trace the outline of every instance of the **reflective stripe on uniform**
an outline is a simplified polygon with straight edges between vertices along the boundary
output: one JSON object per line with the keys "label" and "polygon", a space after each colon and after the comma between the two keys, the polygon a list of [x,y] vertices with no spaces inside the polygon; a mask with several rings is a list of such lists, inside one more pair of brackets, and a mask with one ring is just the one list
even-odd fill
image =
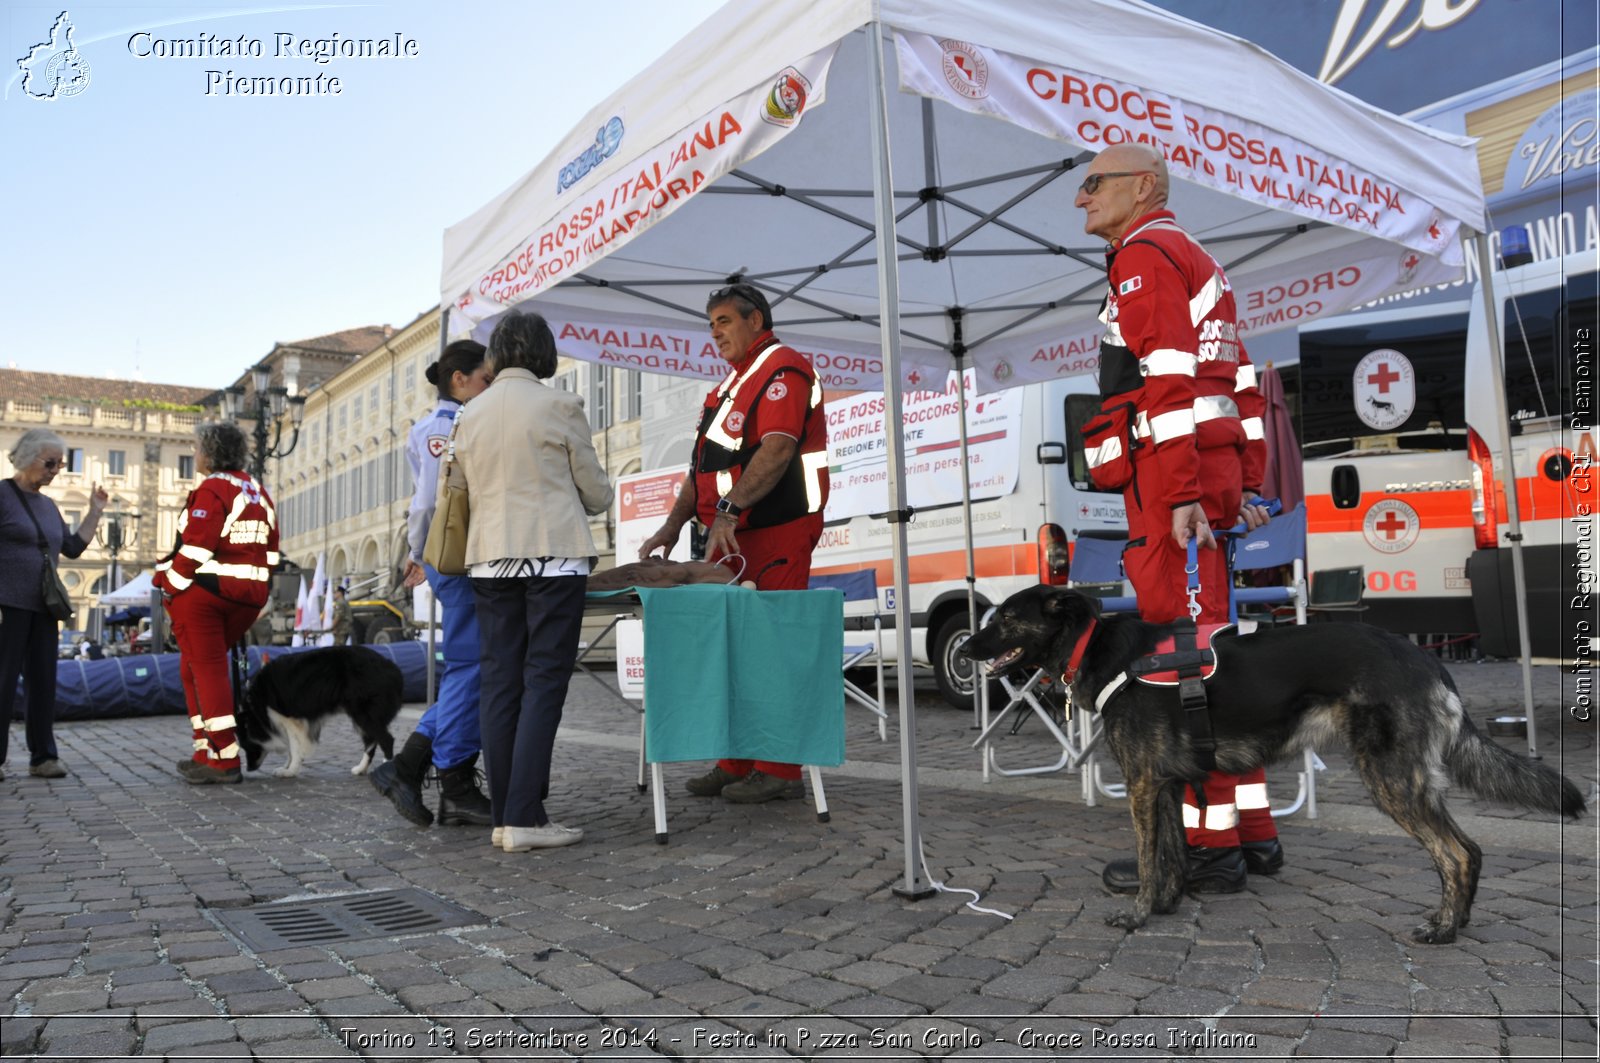
{"label": "reflective stripe on uniform", "polygon": [[214,556],[214,551],[200,546],[186,544],[180,547],[178,554],[201,563],[208,561]]}
{"label": "reflective stripe on uniform", "polygon": [[1213,311],[1226,293],[1221,273],[1214,273],[1211,277],[1196,295],[1192,297],[1189,303],[1191,325],[1196,326]]}
{"label": "reflective stripe on uniform", "polygon": [[1256,441],[1264,441],[1264,424],[1261,418],[1257,417],[1241,418],[1241,423],[1247,440]]}
{"label": "reflective stripe on uniform", "polygon": [[235,742],[213,754],[214,758],[220,760],[237,759],[240,755],[240,748],[237,742]]}
{"label": "reflective stripe on uniform", "polygon": [[1235,390],[1240,391],[1257,387],[1257,379],[1254,364],[1245,363],[1237,366],[1235,376]]}
{"label": "reflective stripe on uniform", "polygon": [[[224,564],[212,561],[199,566],[197,574],[207,574],[249,581],[266,583],[270,578],[270,568],[244,564]],[[178,578],[175,573],[169,573],[169,582]]]}
{"label": "reflective stripe on uniform", "polygon": [[230,713],[229,715],[208,718],[203,721],[203,731],[214,732],[233,729],[236,725],[235,717]]}
{"label": "reflective stripe on uniform", "polygon": [[1107,463],[1122,458],[1124,451],[1121,437],[1112,437],[1097,447],[1085,450],[1085,456],[1090,469],[1098,468]]}
{"label": "reflective stripe on uniform", "polygon": [[1192,409],[1172,411],[1152,417],[1143,412],[1138,414],[1135,421],[1135,436],[1142,439],[1149,438],[1157,445],[1170,440],[1194,434],[1195,428],[1195,415]]}
{"label": "reflective stripe on uniform", "polygon": [[[1228,831],[1236,828],[1238,824],[1238,812],[1236,804],[1209,804],[1205,810],[1203,829],[1211,831]],[[1201,810],[1185,800],[1182,809],[1184,828],[1189,829],[1202,829]]]}
{"label": "reflective stripe on uniform", "polygon": [[168,568],[166,575],[168,587],[174,593],[183,591],[190,587],[193,581],[190,577],[185,576]]}
{"label": "reflective stripe on uniform", "polygon": [[741,441],[729,435],[723,427],[726,418],[733,409],[739,392],[743,385],[757,375],[761,367],[782,344],[775,341],[757,355],[748,367],[742,372],[736,370],[729,375],[719,387],[720,406],[704,434],[707,439],[730,451],[740,449]]}
{"label": "reflective stripe on uniform", "polygon": [[1238,419],[1239,415],[1238,407],[1233,399],[1225,396],[1202,396],[1196,398],[1193,403],[1194,421],[1198,423],[1224,418]]}
{"label": "reflective stripe on uniform", "polygon": [[828,454],[824,451],[802,454],[802,464],[806,485],[808,513],[817,513],[823,508],[824,502],[817,473],[819,469],[825,472],[828,467]]}
{"label": "reflective stripe on uniform", "polygon": [[1196,372],[1197,358],[1195,354],[1175,349],[1159,349],[1139,359],[1140,373],[1145,376],[1158,376],[1179,375],[1193,377]]}
{"label": "reflective stripe on uniform", "polygon": [[1262,783],[1240,783],[1235,788],[1235,804],[1238,809],[1247,811],[1261,809],[1271,809],[1266,784]]}

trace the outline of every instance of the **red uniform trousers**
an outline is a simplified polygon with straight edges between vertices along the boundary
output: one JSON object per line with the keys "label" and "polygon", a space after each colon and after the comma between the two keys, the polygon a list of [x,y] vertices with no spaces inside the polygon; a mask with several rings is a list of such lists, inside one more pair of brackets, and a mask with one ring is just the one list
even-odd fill
{"label": "red uniform trousers", "polygon": [[196,585],[173,597],[167,605],[173,632],[181,654],[180,674],[189,708],[194,744],[193,761],[225,769],[239,767],[239,749],[235,735],[233,688],[229,671],[229,649],[240,641],[260,613],[261,607],[227,601]]}
{"label": "red uniform trousers", "polygon": [[[735,536],[745,565],[740,581],[755,581],[759,590],[804,590],[808,587],[812,553],[821,535],[824,517],[818,512],[787,523],[759,529],[739,529]],[[801,778],[801,765],[741,759],[723,759],[718,762],[719,767],[731,774],[745,776],[753,769],[778,778],[796,780]],[[719,558],[714,556],[707,559],[714,562]]]}
{"label": "red uniform trousers", "polygon": [[[1171,507],[1161,504],[1142,510],[1133,486],[1124,491],[1132,541],[1144,537],[1144,544],[1130,548],[1124,555],[1124,567],[1137,595],[1141,616],[1153,624],[1188,618],[1187,552],[1171,538]],[[1203,786],[1205,803],[1202,808],[1190,786],[1185,788],[1183,813],[1188,845],[1208,848],[1235,848],[1242,842],[1268,841],[1278,836],[1271,814],[1263,767],[1241,775],[1210,772]],[[1225,539],[1220,532],[1235,525],[1242,497],[1237,453],[1230,448],[1200,450],[1199,482],[1208,489],[1199,501],[1218,540],[1217,550],[1198,549],[1201,623],[1226,623],[1229,615],[1229,577]],[[1212,711],[1226,711],[1225,705]]]}

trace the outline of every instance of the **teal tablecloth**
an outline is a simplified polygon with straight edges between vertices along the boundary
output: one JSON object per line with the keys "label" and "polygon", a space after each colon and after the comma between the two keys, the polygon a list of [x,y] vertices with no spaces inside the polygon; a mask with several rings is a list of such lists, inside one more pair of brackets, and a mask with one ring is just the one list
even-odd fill
{"label": "teal tablecloth", "polygon": [[650,762],[669,762],[734,757],[833,767],[844,762],[843,597],[834,590],[760,592],[735,586],[701,584],[662,589],[639,588],[644,622],[646,750]]}

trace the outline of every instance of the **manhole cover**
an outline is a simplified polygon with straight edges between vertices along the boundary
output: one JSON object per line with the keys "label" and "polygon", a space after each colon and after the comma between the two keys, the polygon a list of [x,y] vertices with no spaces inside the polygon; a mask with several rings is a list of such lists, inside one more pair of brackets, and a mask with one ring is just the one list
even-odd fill
{"label": "manhole cover", "polygon": [[405,889],[352,894],[302,901],[268,903],[247,908],[212,910],[216,919],[255,952],[298,946],[397,936],[485,922],[484,916],[418,889]]}

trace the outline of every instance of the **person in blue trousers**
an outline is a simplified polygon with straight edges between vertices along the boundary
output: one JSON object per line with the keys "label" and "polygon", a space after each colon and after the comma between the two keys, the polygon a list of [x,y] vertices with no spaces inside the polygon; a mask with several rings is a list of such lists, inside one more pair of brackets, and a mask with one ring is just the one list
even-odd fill
{"label": "person in blue trousers", "polygon": [[442,611],[442,668],[439,677],[437,701],[427,710],[397,756],[370,772],[371,784],[388,798],[404,818],[420,826],[430,825],[435,818],[422,799],[422,786],[430,763],[436,769],[440,790],[438,821],[441,825],[491,825],[491,805],[477,784],[476,766],[481,748],[479,717],[480,673],[480,641],[474,594],[468,576],[444,576],[421,560],[434,511],[439,463],[460,408],[491,383],[483,345],[469,339],[449,344],[438,361],[427,367],[426,376],[440,394],[437,407],[410,430],[406,452],[416,488],[408,514],[408,555],[403,574],[403,585],[413,589],[426,579]]}

